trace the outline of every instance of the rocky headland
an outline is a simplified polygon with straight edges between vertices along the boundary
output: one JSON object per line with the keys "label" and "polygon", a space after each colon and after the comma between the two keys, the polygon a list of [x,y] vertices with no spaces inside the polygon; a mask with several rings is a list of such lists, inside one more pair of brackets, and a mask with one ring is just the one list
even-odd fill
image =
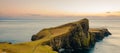
{"label": "rocky headland", "polygon": [[40,31],[36,34],[32,36],[31,40],[33,41],[24,43],[12,44],[6,44],[0,43],[0,51],[4,52],[13,53],[63,53],[61,52],[66,53],[64,52],[68,53],[71,53],[76,50],[89,50],[89,49],[94,47],[96,42],[99,42],[100,41],[105,37],[109,35],[111,35],[111,34],[108,30],[107,28],[89,28],[89,20],[85,18],[85,19],[80,20],[75,22],[73,22],[59,26],[56,27],[46,28]]}

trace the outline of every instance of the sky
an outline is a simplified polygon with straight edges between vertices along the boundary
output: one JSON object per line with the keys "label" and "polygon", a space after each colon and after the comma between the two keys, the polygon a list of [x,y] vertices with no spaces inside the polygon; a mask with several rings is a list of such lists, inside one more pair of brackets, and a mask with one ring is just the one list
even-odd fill
{"label": "sky", "polygon": [[33,16],[38,17],[58,17],[62,16],[60,17],[69,16],[118,16],[116,17],[120,16],[120,0],[0,0],[0,18],[3,17],[1,18],[10,17],[15,17],[19,18],[26,17],[35,17]]}

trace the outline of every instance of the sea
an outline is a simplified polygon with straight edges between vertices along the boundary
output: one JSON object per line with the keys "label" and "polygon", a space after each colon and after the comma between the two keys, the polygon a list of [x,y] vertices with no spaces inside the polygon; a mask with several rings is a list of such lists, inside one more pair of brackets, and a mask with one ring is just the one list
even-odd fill
{"label": "sea", "polygon": [[[37,33],[41,30],[45,28],[53,27],[61,25],[67,23],[77,21],[83,18],[79,18],[75,19],[74,18],[70,19],[66,18],[68,19],[45,19],[29,20],[0,20],[0,42],[12,42],[13,44],[18,43],[26,42],[31,41],[31,36]],[[95,47],[88,53],[120,53],[120,19],[89,19],[88,17],[89,21],[89,27],[92,28],[106,28],[113,34],[109,36],[104,38],[102,41],[96,43]]]}

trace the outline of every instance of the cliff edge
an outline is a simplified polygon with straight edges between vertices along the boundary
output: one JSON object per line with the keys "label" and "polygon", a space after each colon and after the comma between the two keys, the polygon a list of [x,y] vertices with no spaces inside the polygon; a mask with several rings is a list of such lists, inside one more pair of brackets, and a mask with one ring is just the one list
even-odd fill
{"label": "cliff edge", "polygon": [[0,43],[0,52],[2,53],[6,53],[4,52],[9,53],[59,53],[67,51],[67,53],[69,53],[79,49],[80,50],[88,50],[93,47],[94,47],[95,43],[101,40],[105,37],[109,35],[111,35],[111,33],[107,30],[109,29],[103,28],[89,28],[89,20],[85,18],[85,19],[80,20],[75,22],[73,22],[59,26],[50,28],[46,28],[40,31],[36,34],[32,36],[31,40],[33,41],[29,42],[14,44],[10,44],[3,42]]}
{"label": "cliff edge", "polygon": [[58,51],[58,52],[62,49],[74,49],[72,50],[78,49],[82,49],[80,50],[87,49],[91,49],[89,48],[94,47],[96,41],[100,41],[101,40],[106,36],[111,35],[111,33],[105,28],[90,28],[89,30],[89,20],[85,18],[86,19],[83,19],[79,21],[74,22],[62,25],[57,27],[49,28],[44,29],[39,32],[35,35],[33,35],[31,39],[32,41],[44,39],[44,38],[47,39],[45,38],[50,39],[42,43],[42,45],[48,45],[54,49],[52,50]]}

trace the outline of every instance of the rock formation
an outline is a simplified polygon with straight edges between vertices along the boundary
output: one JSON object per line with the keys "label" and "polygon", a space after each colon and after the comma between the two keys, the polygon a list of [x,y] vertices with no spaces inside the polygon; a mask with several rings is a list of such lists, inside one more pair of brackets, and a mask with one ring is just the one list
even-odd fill
{"label": "rock formation", "polygon": [[111,35],[111,33],[107,30],[109,29],[103,28],[91,28],[89,29],[90,33],[96,34],[95,35],[95,40],[98,41],[102,40],[103,38],[109,35]]}
{"label": "rock formation", "polygon": [[0,42],[0,44],[13,44],[10,42]]}
{"label": "rock formation", "polygon": [[0,52],[3,53],[59,53],[57,52],[62,53],[60,52],[70,53],[76,50],[77,51],[79,51],[81,53],[80,49],[81,50],[84,51],[88,50],[95,45],[96,41],[100,41],[101,40],[105,37],[109,35],[111,35],[111,33],[105,28],[89,28],[89,20],[87,19],[82,19],[82,20],[70,23],[55,27],[49,28],[44,29],[37,33],[38,34],[33,35],[31,39],[33,41],[29,42],[15,44],[11,44],[7,42],[1,42],[0,45]]}
{"label": "rock formation", "polygon": [[89,49],[94,46],[96,41],[102,40],[105,36],[111,35],[111,33],[105,28],[101,29],[103,28],[90,28],[89,30],[89,23],[88,19],[82,19],[82,20],[75,22],[70,23],[63,25],[57,27],[44,29],[39,32],[35,35],[33,35],[31,39],[32,41],[39,40],[43,39],[47,37],[49,40],[46,41],[41,44],[44,45],[48,45],[54,49],[52,50],[59,51],[61,49],[75,49],[73,50],[78,49]]}

